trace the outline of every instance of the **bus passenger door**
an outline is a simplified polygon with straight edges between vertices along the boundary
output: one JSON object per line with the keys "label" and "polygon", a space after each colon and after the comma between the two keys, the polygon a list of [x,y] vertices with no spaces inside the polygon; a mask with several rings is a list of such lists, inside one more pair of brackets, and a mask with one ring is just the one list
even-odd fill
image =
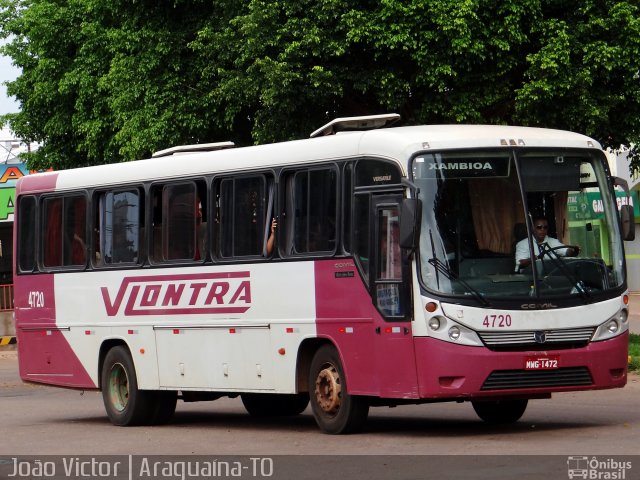
{"label": "bus passenger door", "polygon": [[382,396],[409,398],[418,397],[418,390],[411,320],[412,316],[410,296],[410,277],[408,264],[403,264],[399,240],[400,236],[400,205],[402,201],[402,195],[372,195],[371,225],[372,229],[371,268],[369,280],[369,286],[374,306],[378,313],[374,315],[376,354]]}

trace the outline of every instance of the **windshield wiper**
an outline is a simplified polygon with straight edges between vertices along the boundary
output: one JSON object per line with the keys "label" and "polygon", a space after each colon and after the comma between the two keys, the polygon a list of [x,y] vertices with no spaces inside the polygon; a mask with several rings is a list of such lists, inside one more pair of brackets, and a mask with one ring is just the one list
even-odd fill
{"label": "windshield wiper", "polygon": [[[555,251],[561,247],[552,248],[545,243],[541,245],[541,252],[537,258],[543,261],[544,255],[548,256],[555,266],[576,290],[584,300],[589,300],[592,296],[582,280],[578,280],[569,269],[565,260],[559,255]],[[564,246],[561,248],[572,248]]]}
{"label": "windshield wiper", "polygon": [[439,285],[438,273],[442,273],[447,279],[456,281],[465,287],[480,304],[486,307],[492,307],[491,303],[477,290],[470,285],[465,281],[459,278],[457,274],[449,269],[448,265],[437,257],[435,247],[431,230],[429,232],[432,249],[432,258],[428,259],[428,263],[434,267],[436,271],[436,277]]}

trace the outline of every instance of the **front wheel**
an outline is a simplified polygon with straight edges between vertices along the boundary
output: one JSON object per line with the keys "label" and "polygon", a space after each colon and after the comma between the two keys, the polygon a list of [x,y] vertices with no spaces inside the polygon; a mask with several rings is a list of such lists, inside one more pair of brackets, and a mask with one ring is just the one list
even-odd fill
{"label": "front wheel", "polygon": [[524,413],[527,407],[528,399],[520,400],[475,401],[472,401],[472,405],[477,415],[485,422],[493,424],[505,424],[514,423],[520,419]]}
{"label": "front wheel", "polygon": [[336,350],[332,345],[324,345],[317,351],[311,363],[309,379],[309,391],[310,401],[314,417],[321,430],[326,433],[333,434],[352,433],[360,430],[366,421],[369,409],[369,405],[364,397],[353,396],[349,394],[343,368]]}

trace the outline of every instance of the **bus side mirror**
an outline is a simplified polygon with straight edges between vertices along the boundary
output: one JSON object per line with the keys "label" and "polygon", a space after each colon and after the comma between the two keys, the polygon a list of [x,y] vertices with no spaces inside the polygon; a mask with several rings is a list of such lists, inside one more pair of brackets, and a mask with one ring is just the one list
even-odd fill
{"label": "bus side mirror", "polygon": [[421,210],[421,201],[415,198],[404,198],[401,205],[400,224],[400,247],[404,249],[414,250],[418,247],[419,228],[420,222],[419,222]]}
{"label": "bus side mirror", "polygon": [[619,213],[620,213],[620,218],[622,234],[623,240],[627,241],[631,241],[635,239],[635,230],[634,213],[633,206],[629,205],[621,205]]}
{"label": "bus side mirror", "polygon": [[[633,205],[625,204],[620,206],[619,211],[619,216],[621,225],[622,237],[624,241],[631,241],[635,239],[635,226]],[[627,181],[619,177],[612,177],[612,182],[614,187],[619,186],[625,193],[627,198],[631,197]]]}

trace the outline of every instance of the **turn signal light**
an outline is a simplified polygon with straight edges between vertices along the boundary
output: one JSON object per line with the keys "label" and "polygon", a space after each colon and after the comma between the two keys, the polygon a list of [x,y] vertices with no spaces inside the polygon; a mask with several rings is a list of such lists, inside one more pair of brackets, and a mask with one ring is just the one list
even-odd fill
{"label": "turn signal light", "polygon": [[430,302],[425,305],[426,312],[432,313],[436,311],[438,306],[437,305],[435,302]]}

